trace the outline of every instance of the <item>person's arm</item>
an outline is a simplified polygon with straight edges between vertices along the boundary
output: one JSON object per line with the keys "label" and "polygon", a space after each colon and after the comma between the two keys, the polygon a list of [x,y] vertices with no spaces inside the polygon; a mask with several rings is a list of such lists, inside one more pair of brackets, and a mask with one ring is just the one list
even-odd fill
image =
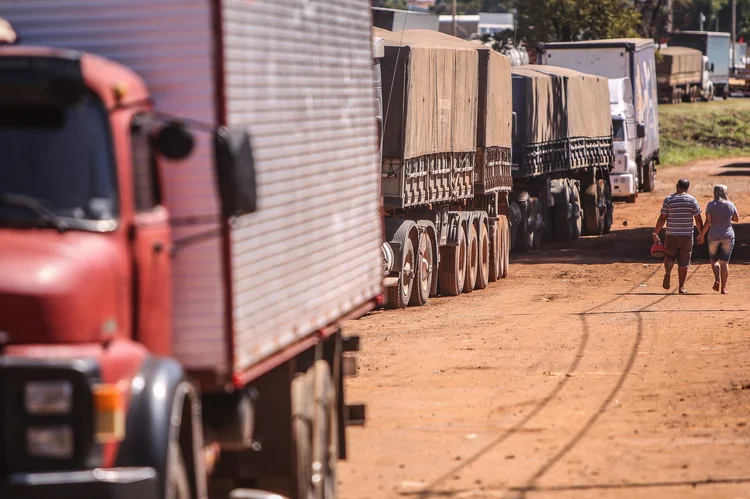
{"label": "person's arm", "polygon": [[656,223],[652,236],[654,243],[660,243],[659,232],[663,229],[664,225],[667,220],[667,214],[661,213]]}
{"label": "person's arm", "polygon": [[703,230],[704,226],[703,220],[701,214],[701,210],[697,200],[694,203],[693,215],[694,217],[695,223],[699,231],[699,233]]}
{"label": "person's arm", "polygon": [[736,205],[733,204],[734,212],[732,216],[731,221],[737,223],[739,222],[739,217]]}
{"label": "person's arm", "polygon": [[712,221],[712,217],[708,209],[706,211],[706,216],[705,223],[699,233],[697,240],[698,244],[703,244],[705,236],[710,228]]}

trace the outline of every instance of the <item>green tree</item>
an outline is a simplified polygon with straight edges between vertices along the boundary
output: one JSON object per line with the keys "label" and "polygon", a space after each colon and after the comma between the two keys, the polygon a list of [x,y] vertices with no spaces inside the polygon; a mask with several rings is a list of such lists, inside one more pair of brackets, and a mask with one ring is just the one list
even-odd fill
{"label": "green tree", "polygon": [[533,47],[539,42],[568,41],[637,36],[641,25],[641,15],[631,0],[516,0],[518,35],[519,39],[526,41],[528,46]]}

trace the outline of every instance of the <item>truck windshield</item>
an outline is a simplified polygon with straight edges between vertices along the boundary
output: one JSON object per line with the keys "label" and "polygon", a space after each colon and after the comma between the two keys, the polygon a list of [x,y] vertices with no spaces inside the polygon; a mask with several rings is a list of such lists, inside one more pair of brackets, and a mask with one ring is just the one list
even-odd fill
{"label": "truck windshield", "polygon": [[613,137],[615,141],[624,141],[625,139],[624,124],[624,120],[620,119],[613,119]]}
{"label": "truck windshield", "polygon": [[[117,215],[117,205],[115,173],[107,113],[100,101],[89,92],[78,102],[55,107],[31,105],[0,105],[0,194],[9,199],[21,197],[35,201],[64,222],[68,227],[84,230],[103,230],[100,221],[113,221]],[[16,203],[0,203],[0,225],[42,223],[38,213]],[[114,227],[108,224],[107,231]]]}

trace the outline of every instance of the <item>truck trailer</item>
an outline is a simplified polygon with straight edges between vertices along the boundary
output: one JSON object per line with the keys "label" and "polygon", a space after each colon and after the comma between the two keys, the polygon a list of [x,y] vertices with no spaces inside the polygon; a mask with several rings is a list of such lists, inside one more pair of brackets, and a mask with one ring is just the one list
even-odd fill
{"label": "truck trailer", "polygon": [[384,253],[392,256],[391,261],[386,257],[385,280],[389,306],[396,308],[424,304],[432,294],[452,296],[485,288],[489,283],[507,275],[509,259],[508,195],[512,187],[510,167],[512,124],[510,65],[508,58],[487,47],[428,30],[411,30],[392,32],[374,28],[377,99],[382,110],[381,173],[386,247]]}
{"label": "truck trailer", "polygon": [[730,61],[731,43],[730,34],[723,32],[679,31],[668,33],[669,46],[687,47],[701,51],[708,59],[711,64],[710,80],[712,83],[715,97],[727,99],[729,95]]}
{"label": "truck trailer", "polygon": [[609,92],[607,79],[567,69],[550,66],[529,65],[512,68],[513,110],[517,117],[517,133],[513,141],[512,156],[513,192],[510,200],[513,248],[523,251],[539,248],[543,238],[564,241],[577,238],[584,233],[598,235],[609,232],[612,224],[613,208],[609,175],[613,162],[612,122],[609,111]]}
{"label": "truck trailer", "polygon": [[699,50],[679,46],[677,47],[665,47],[659,50],[656,67],[657,90],[660,102],[666,103],[695,102],[700,98],[704,100],[712,100],[714,95],[714,89],[710,76],[713,65]]}
{"label": "truck trailer", "polygon": [[623,193],[624,196],[636,195],[638,191],[651,192],[654,188],[655,175],[660,153],[658,117],[658,107],[655,62],[655,45],[652,39],[610,39],[576,42],[543,43],[539,48],[539,64],[548,64],[567,68],[612,79],[629,77],[631,83],[635,110],[637,139],[635,163],[637,170],[623,170],[621,166],[633,164],[628,160],[617,163],[612,173],[613,177],[620,177],[619,182],[634,186],[631,192]]}
{"label": "truck trailer", "polygon": [[357,338],[342,336],[340,323],[374,308],[382,299],[381,215],[370,39],[370,3],[366,0],[308,0],[303,4],[265,0],[112,0],[2,1],[0,15],[12,24],[22,43],[0,46],[0,329],[0,498],[54,497],[148,499],[204,499],[208,497],[265,497],[257,488],[296,498],[335,497],[337,458],[346,458],[346,424],[364,421],[364,407],[346,405],[342,376],[353,371]]}

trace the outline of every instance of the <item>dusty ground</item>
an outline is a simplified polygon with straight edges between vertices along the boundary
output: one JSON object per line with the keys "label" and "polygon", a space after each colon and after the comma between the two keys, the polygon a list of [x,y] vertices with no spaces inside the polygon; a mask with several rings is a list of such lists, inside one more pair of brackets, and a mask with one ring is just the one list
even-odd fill
{"label": "dusty ground", "polygon": [[451,299],[432,299],[426,307],[376,313],[348,325],[348,332],[362,335],[359,375],[348,383],[348,399],[368,403],[367,427],[349,429],[350,460],[340,466],[342,498],[441,497],[617,498],[750,497],[750,304],[750,224],[739,226],[728,297],[712,292],[713,276],[705,260],[694,260],[687,287],[691,294],[685,297],[661,290],[662,267],[649,257],[650,233],[663,197],[671,192],[678,176],[688,176],[694,184],[691,190],[704,208],[715,182],[726,183],[745,223],[750,222],[742,213],[750,213],[750,165],[727,166],[726,160],[658,171],[656,192],[640,196],[636,205],[616,204],[614,231],[606,237],[581,239],[567,248],[554,247],[527,257],[514,257],[511,277],[483,291]]}

